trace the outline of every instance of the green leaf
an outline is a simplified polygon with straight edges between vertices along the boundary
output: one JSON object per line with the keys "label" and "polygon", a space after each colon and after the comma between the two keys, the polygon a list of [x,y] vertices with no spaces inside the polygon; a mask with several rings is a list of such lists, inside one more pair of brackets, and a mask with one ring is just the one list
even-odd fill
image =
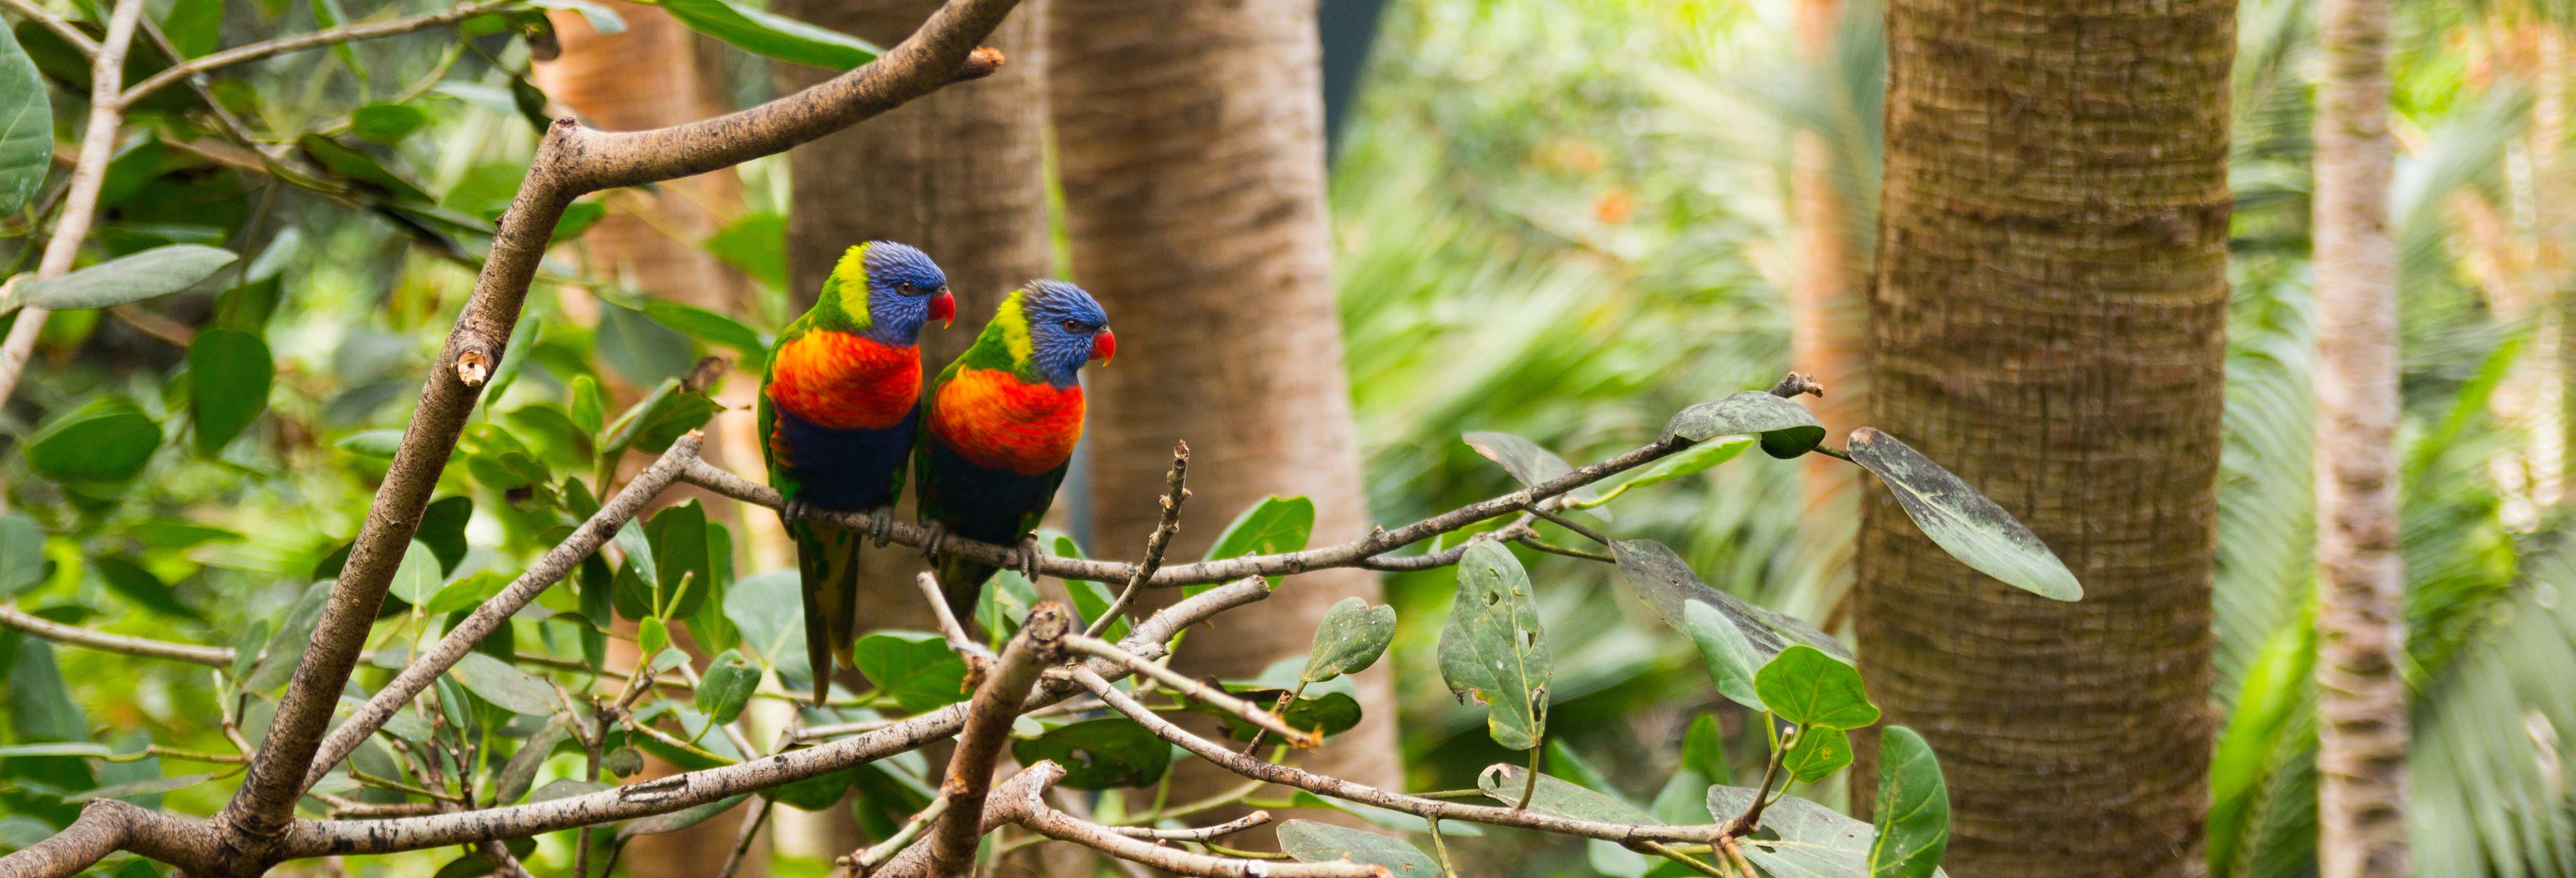
{"label": "green leaf", "polygon": [[17,639],[16,656],[7,671],[8,708],[6,719],[20,741],[82,741],[88,737],[86,719],[71,698],[49,644],[36,637],[20,635]]}
{"label": "green leaf", "polygon": [[1671,549],[1651,540],[1613,541],[1612,548],[1624,578],[1643,602],[1669,626],[1688,634],[1687,602],[1703,602],[1720,611],[1740,631],[1765,662],[1791,643],[1802,643],[1849,660],[1851,651],[1834,638],[1801,619],[1762,608],[1706,585]]}
{"label": "green leaf", "polygon": [[703,674],[695,695],[695,705],[717,724],[731,723],[738,717],[758,686],[762,676],[761,670],[736,650],[727,650],[717,656]]}
{"label": "green leaf", "polygon": [[759,212],[745,215],[722,228],[703,242],[702,246],[723,262],[774,288],[785,288],[789,282],[784,251],[786,222],[784,215],[774,212]]}
{"label": "green leaf", "polygon": [[1035,738],[1013,740],[1012,753],[1025,766],[1041,760],[1053,760],[1068,770],[1060,785],[1072,789],[1096,790],[1154,785],[1162,778],[1171,760],[1172,747],[1139,724],[1123,717],[1108,717],[1056,727]]}
{"label": "green leaf", "polygon": [[[1533,487],[1572,472],[1573,467],[1559,456],[1529,440],[1513,434],[1494,432],[1473,432],[1462,435],[1462,440],[1477,452],[1501,465],[1523,485]],[[1590,486],[1569,491],[1566,496],[1580,505],[1587,505],[1598,498]]]}
{"label": "green leaf", "polygon": [[469,691],[495,705],[516,713],[535,716],[551,715],[561,709],[562,704],[548,683],[499,659],[481,652],[469,652],[451,669],[451,675]]}
{"label": "green leaf", "polygon": [[[1662,825],[1653,815],[1611,796],[1541,772],[1535,791],[1531,791],[1530,810],[1571,818],[1634,825]],[[1487,796],[1509,805],[1518,803],[1530,775],[1524,767],[1503,763],[1488,766],[1478,777],[1478,788]]]}
{"label": "green leaf", "polygon": [[506,589],[512,581],[512,577],[497,571],[486,569],[444,584],[420,607],[423,613],[430,615],[444,615],[473,609]]}
{"label": "green leaf", "polygon": [[1019,624],[1037,603],[1038,597],[1035,585],[1017,571],[1004,569],[989,578],[979,593],[974,618],[991,637],[995,648],[1017,630]]}
{"label": "green leaf", "polygon": [[1721,694],[1741,705],[1756,711],[1765,709],[1753,685],[1754,676],[1761,660],[1741,630],[1714,607],[1702,601],[1690,600],[1685,603],[1684,629],[1693,642],[1707,671]]}
{"label": "green leaf", "polygon": [[203,621],[205,617],[199,611],[180,602],[167,583],[129,558],[110,554],[96,558],[93,563],[108,588],[140,607],[163,615]]}
{"label": "green leaf", "polygon": [[1702,713],[1692,719],[1686,730],[1681,753],[1681,760],[1684,768],[1700,773],[1713,783],[1724,784],[1732,781],[1732,772],[1726,756],[1724,736],[1713,713]]}
{"label": "green leaf", "polygon": [[56,482],[79,483],[122,483],[140,473],[158,447],[162,437],[160,426],[127,401],[112,397],[103,397],[57,417],[40,428],[27,441],[24,454],[31,470]]}
{"label": "green leaf", "polygon": [[604,425],[604,409],[601,394],[597,383],[590,375],[582,374],[574,377],[570,383],[570,396],[566,411],[569,419],[587,433],[597,435]]}
{"label": "green leaf", "polygon": [[645,653],[658,655],[661,651],[670,647],[671,641],[666,622],[661,617],[648,615],[640,620],[638,637],[640,649]]}
{"label": "green leaf", "polygon": [[435,553],[415,539],[400,560],[390,584],[390,593],[415,606],[425,605],[437,592],[444,580]]}
{"label": "green leaf", "polygon": [[396,429],[376,429],[351,434],[334,442],[334,446],[352,454],[367,457],[390,460],[400,447],[404,431]]}
{"label": "green leaf", "polygon": [[114,259],[53,278],[22,282],[10,304],[57,310],[106,307],[134,302],[188,289],[236,260],[236,254],[219,248],[195,244],[173,244]]}
{"label": "green leaf", "polygon": [[[1238,515],[1219,536],[1205,557],[1211,561],[1244,556],[1292,552],[1304,549],[1310,538],[1315,519],[1314,505],[1309,498],[1302,496],[1286,498],[1271,495]],[[1184,595],[1194,595],[1215,585],[1184,587]],[[1273,588],[1277,587],[1280,577],[1273,576],[1267,578]]]}
{"label": "green leaf", "polygon": [[495,782],[496,802],[502,805],[513,804],[528,794],[530,787],[544,762],[558,745],[572,738],[572,733],[560,715],[545,724],[516,750],[501,770]]}
{"label": "green leaf", "polygon": [[416,205],[434,204],[434,200],[417,186],[389,169],[367,152],[320,134],[307,133],[295,141],[305,154],[330,171],[382,196]]}
{"label": "green leaf", "polygon": [[1307,662],[1299,678],[1309,683],[1326,681],[1345,674],[1356,674],[1372,665],[1382,654],[1392,640],[1396,623],[1396,612],[1389,604],[1371,607],[1360,597],[1346,597],[1329,608],[1315,633]]}
{"label": "green leaf", "polygon": [[[1343,692],[1323,692],[1299,697],[1291,702],[1280,714],[1282,721],[1293,728],[1319,731],[1327,737],[1338,735],[1356,726],[1363,717],[1362,707],[1351,694]],[[1226,710],[1199,701],[1189,701],[1186,710],[1217,718],[1223,724],[1227,735],[1235,740],[1250,741],[1259,727]],[[1290,690],[1229,682],[1224,687],[1226,691],[1257,706],[1268,708]]]}
{"label": "green leaf", "polygon": [[663,380],[651,394],[631,407],[605,429],[607,438],[601,443],[600,454],[611,459],[631,447],[654,453],[662,452],[681,435],[705,425],[723,407],[701,393],[683,390],[678,378]]}
{"label": "green leaf", "polygon": [[1438,661],[1444,681],[1462,703],[1470,693],[1487,705],[1490,736],[1505,749],[1526,750],[1537,745],[1543,733],[1551,664],[1526,573],[1510,552],[1490,541],[1472,544],[1458,562],[1458,584],[1452,610],[1437,647]]}
{"label": "green leaf", "polygon": [[48,91],[40,73],[14,37],[0,33],[0,215],[16,215],[43,184],[50,168],[54,143],[54,129]]}
{"label": "green leaf", "polygon": [[104,758],[114,755],[108,745],[88,742],[56,742],[0,746],[0,758],[50,756]]}
{"label": "green leaf", "polygon": [[205,782],[214,776],[210,773],[198,773],[141,780],[104,786],[67,796],[62,800],[68,804],[76,804],[98,799],[119,799],[136,796],[152,795],[174,791]]}
{"label": "green leaf", "polygon": [[1793,723],[1839,729],[1861,728],[1876,722],[1881,711],[1868,701],[1861,676],[1855,668],[1808,646],[1791,646],[1762,667],[1755,677],[1755,687],[1763,703],[1781,718]]}
{"label": "green leaf", "polygon": [[1818,782],[1852,763],[1853,753],[1848,735],[1844,730],[1822,726],[1806,726],[1798,731],[1783,758],[1783,766],[1796,781],[1810,783]]}
{"label": "green leaf", "polygon": [[196,448],[201,455],[214,456],[249,425],[266,406],[275,367],[267,344],[257,335],[233,329],[211,328],[199,330],[189,347],[190,413],[195,426]]}
{"label": "green leaf", "polygon": [[430,122],[428,114],[417,107],[407,104],[377,102],[364,105],[353,111],[350,119],[351,133],[363,140],[376,144],[391,145],[398,143]]}
{"label": "green leaf", "polygon": [[1645,487],[1702,472],[1736,457],[1755,441],[1750,438],[1738,436],[1698,443],[1664,458],[1588,503],[1577,503],[1578,507],[1607,502],[1630,489]]}
{"label": "green leaf", "polygon": [[451,573],[462,560],[469,548],[465,531],[472,517],[473,507],[470,497],[457,495],[439,499],[429,504],[422,516],[415,538],[428,548],[439,563],[442,576]]}
{"label": "green leaf", "polygon": [[736,583],[723,600],[726,614],[739,631],[745,647],[785,678],[810,679],[801,614],[801,579],[796,570],[778,570],[745,578]]}
{"label": "green leaf", "polygon": [[1685,440],[1699,442],[1726,435],[1759,435],[1765,452],[1776,458],[1796,458],[1815,448],[1824,438],[1827,430],[1808,409],[1792,400],[1761,391],[1744,391],[1716,400],[1692,405],[1670,419],[1661,436],[1662,441]]}
{"label": "green leaf", "polygon": [[895,698],[898,705],[910,713],[920,713],[966,699],[970,693],[963,688],[967,672],[965,662],[949,649],[941,636],[923,632],[901,631],[877,631],[861,638],[853,646],[853,657],[859,670],[877,689]]}
{"label": "green leaf", "polygon": [[[347,16],[337,0],[308,0],[308,5],[316,21],[317,29],[328,29],[346,26]],[[368,79],[367,70],[360,62],[352,46],[346,41],[332,44],[332,49],[353,75],[363,83]]]}
{"label": "green leaf", "polygon": [[183,58],[201,57],[216,50],[220,44],[220,29],[224,4],[222,0],[175,0],[162,24],[165,34]]}
{"label": "green leaf", "polygon": [[1972,568],[2005,583],[2054,600],[2071,601],[2082,599],[2082,588],[2070,570],[2046,545],[2002,508],[1944,468],[1898,440],[1874,428],[1864,427],[1852,432],[1848,450],[1854,461],[1880,478],[1918,527],[1946,552]]}
{"label": "green leaf", "polygon": [[604,219],[608,211],[605,203],[596,199],[576,201],[568,204],[558,219],[555,229],[550,233],[549,244],[558,244],[578,237]]}
{"label": "green leaf", "polygon": [[731,317],[714,311],[661,300],[648,300],[642,309],[645,316],[654,322],[696,340],[733,349],[742,355],[742,368],[748,371],[759,371],[767,356],[768,346],[759,333]]}
{"label": "green leaf", "polygon": [[662,0],[660,6],[693,30],[740,48],[769,58],[844,72],[873,60],[884,51],[862,39],[755,8],[721,0]]}
{"label": "green leaf", "polygon": [[1869,852],[1870,878],[1924,878],[1935,873],[1946,847],[1950,810],[1945,781],[1935,755],[1921,736],[1905,726],[1890,726],[1882,730],[1879,758],[1880,778],[1874,814],[1877,837]]}
{"label": "green leaf", "polygon": [[693,499],[678,506],[664,508],[644,523],[643,531],[651,546],[653,566],[658,575],[657,592],[662,618],[683,618],[693,614],[715,587],[707,542],[708,527],[704,506]]}
{"label": "green leaf", "polygon": [[1308,820],[1290,820],[1278,825],[1277,834],[1282,850],[1301,862],[1318,863],[1342,861],[1381,866],[1396,878],[1439,878],[1442,873],[1436,862],[1406,842],[1376,833]]}
{"label": "green leaf", "polygon": [[41,584],[47,577],[47,560],[44,555],[46,535],[34,520],[19,512],[0,513],[0,598]]}
{"label": "green leaf", "polygon": [[616,839],[621,843],[636,836],[673,832],[690,827],[730,810],[749,796],[745,794],[734,796],[676,811],[629,821],[617,830]]}
{"label": "green leaf", "polygon": [[[1760,825],[1772,837],[1754,836],[1739,841],[1749,860],[1773,878],[1849,878],[1868,874],[1874,831],[1873,827],[1802,798],[1783,797],[1764,810]],[[1722,822],[1744,812],[1758,792],[1747,787],[1711,786],[1707,793],[1708,810]],[[1930,874],[1945,875],[1935,868]]]}

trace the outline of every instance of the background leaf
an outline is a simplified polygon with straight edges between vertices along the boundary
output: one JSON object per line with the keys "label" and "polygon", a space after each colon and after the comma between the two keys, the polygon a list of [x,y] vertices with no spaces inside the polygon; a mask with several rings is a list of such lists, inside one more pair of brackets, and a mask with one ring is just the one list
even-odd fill
{"label": "background leaf", "polygon": [[41,74],[13,36],[0,32],[0,215],[16,215],[44,183],[51,166],[54,135],[50,98]]}
{"label": "background leaf", "polygon": [[1079,722],[1051,729],[1036,738],[1013,740],[1012,753],[1023,766],[1042,760],[1053,760],[1068,769],[1060,785],[1068,788],[1094,790],[1155,785],[1161,779],[1171,760],[1172,747],[1135,722],[1120,716]]}
{"label": "background leaf", "polygon": [[199,330],[188,349],[190,383],[189,408],[194,426],[198,453],[211,457],[242,432],[266,406],[275,370],[269,347],[259,336],[233,329],[213,328]]}
{"label": "background leaf", "polygon": [[561,709],[561,703],[555,696],[553,688],[543,681],[499,659],[482,652],[468,652],[450,672],[467,690],[493,704],[516,713],[535,716],[550,715]]}
{"label": "background leaf", "polygon": [[864,636],[854,644],[853,653],[858,669],[878,690],[894,697],[904,711],[918,713],[966,699],[970,693],[964,690],[967,669],[962,659],[949,649],[941,635],[907,631],[879,631]]}
{"label": "background leaf", "polygon": [[[1635,825],[1663,825],[1654,816],[1612,796],[1543,773],[1538,776],[1536,788],[1531,791],[1530,809],[1544,813],[1579,819]],[[1488,797],[1509,805],[1518,803],[1530,775],[1525,767],[1499,762],[1478,775],[1478,788]]]}
{"label": "background leaf", "polygon": [[31,470],[59,482],[104,483],[124,482],[136,475],[151,458],[162,438],[160,426],[125,399],[103,397],[45,423],[29,438],[24,453]]}
{"label": "background leaf", "polygon": [[174,244],[111,260],[53,278],[25,281],[17,290],[17,300],[27,306],[58,310],[107,307],[138,301],[188,289],[238,259],[231,251],[195,244]]}
{"label": "background leaf", "polygon": [[1442,874],[1437,863],[1418,849],[1400,840],[1376,833],[1307,820],[1289,820],[1279,825],[1277,832],[1282,850],[1301,862],[1318,863],[1345,860],[1384,867],[1396,878],[1436,878]]}

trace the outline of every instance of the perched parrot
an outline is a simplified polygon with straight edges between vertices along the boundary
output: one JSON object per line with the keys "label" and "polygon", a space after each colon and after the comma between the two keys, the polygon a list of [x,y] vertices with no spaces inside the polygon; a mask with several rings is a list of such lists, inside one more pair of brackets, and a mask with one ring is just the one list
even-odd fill
{"label": "perched parrot", "polygon": [[1037,280],[1008,296],[972,347],[941,371],[922,395],[921,452],[914,457],[920,519],[934,530],[935,576],[958,619],[970,618],[982,586],[997,567],[935,551],[936,540],[952,535],[1007,546],[1027,539],[1053,501],[1082,428],[1085,400],[1076,373],[1090,361],[1111,359],[1116,341],[1101,307],[1085,290],[1064,281]]}
{"label": "perched parrot", "polygon": [[942,271],[922,250],[882,240],[851,247],[825,281],[814,307],[781,331],[764,374],[757,412],[770,481],[787,501],[780,517],[797,543],[807,637],[817,705],[826,698],[834,655],[848,656],[855,634],[858,560],[863,535],[807,518],[808,509],[874,513],[887,522],[901,490],[916,439],[921,368],[917,337],[928,320],[953,321],[956,306]]}

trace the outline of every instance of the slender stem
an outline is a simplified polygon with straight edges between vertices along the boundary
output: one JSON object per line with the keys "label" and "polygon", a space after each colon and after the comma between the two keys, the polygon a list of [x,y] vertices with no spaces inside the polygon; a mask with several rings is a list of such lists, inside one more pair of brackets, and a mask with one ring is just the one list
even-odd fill
{"label": "slender stem", "polygon": [[1273,818],[1268,811],[1256,811],[1248,815],[1226,823],[1205,827],[1182,829],[1160,829],[1132,826],[1116,826],[1104,827],[1110,831],[1133,838],[1168,841],[1206,841],[1237,833],[1268,824]]}
{"label": "slender stem", "polygon": [[1097,637],[1131,606],[1145,584],[1160,567],[1169,543],[1177,531],[1182,503],[1190,496],[1184,484],[1190,454],[1186,442],[1175,442],[1172,465],[1167,474],[1167,492],[1160,497],[1160,519],[1149,536],[1145,554],[1112,604],[1087,626],[1082,633],[1087,637]]}
{"label": "slender stem", "polygon": [[1832,446],[1820,444],[1812,450],[1818,453],[1852,463],[1853,459],[1847,451]]}
{"label": "slender stem", "polygon": [[1270,712],[1198,680],[1127,652],[1116,645],[1087,636],[1071,635],[1064,638],[1065,646],[1074,651],[1109,659],[1175,690],[1190,698],[1221,708],[1259,727],[1279,734],[1297,747],[1313,747],[1322,744],[1321,734],[1297,730]]}
{"label": "slender stem", "polygon": [[973,639],[955,616],[931,571],[923,570],[915,578],[918,589],[924,595],[951,650],[970,657],[980,654],[989,658],[991,652]]}
{"label": "slender stem", "polygon": [[[1275,717],[1284,714],[1285,709],[1301,696],[1308,683],[1302,678],[1293,689],[1282,692],[1268,712]],[[1245,755],[1249,756],[1257,752],[1267,733],[1267,728],[1257,728],[1251,740],[1241,751]]]}
{"label": "slender stem", "polygon": [[254,43],[221,51],[174,65],[125,90],[121,99],[129,105],[169,85],[200,74],[288,52],[404,34],[459,21],[476,15],[517,6],[519,0],[498,0],[494,2],[464,4],[450,9],[382,22],[350,25]]}
{"label": "slender stem", "polygon": [[754,796],[752,803],[752,810],[742,821],[737,837],[717,878],[733,878],[746,860],[746,855],[759,831],[768,821],[776,806],[769,796]]}
{"label": "slender stem", "polygon": [[[119,99],[124,63],[143,14],[142,0],[119,0],[91,65],[92,85],[89,116],[63,207],[35,274],[40,280],[69,273],[91,228],[106,171],[122,127],[124,105]],[[49,314],[44,308],[22,308],[5,341],[0,341],[0,404],[10,399]]]}
{"label": "slender stem", "polygon": [[1647,841],[1641,842],[1639,846],[1647,851],[1681,864],[1701,874],[1718,878],[1735,878],[1715,866],[1658,842]]}
{"label": "slender stem", "polygon": [[943,796],[932,800],[926,808],[910,817],[904,825],[880,843],[844,858],[843,866],[855,865],[854,874],[866,875],[893,858],[943,815],[949,807],[950,800]]}
{"label": "slender stem", "polygon": [[[1772,750],[1756,795],[1745,811],[1727,825],[1727,836],[1744,836],[1758,828],[1760,816],[1769,803],[1767,800],[1772,782],[1778,777],[1788,746],[1795,738],[1784,740],[1778,736],[1774,724],[1772,738]],[[1776,723],[1770,713],[1766,712],[1762,720],[1767,724]]]}
{"label": "slender stem", "polygon": [[21,610],[13,603],[0,602],[0,625],[29,633],[45,640],[133,656],[166,659],[206,665],[218,668],[229,668],[234,661],[234,651],[227,648],[198,646],[103,633],[50,621]]}
{"label": "slender stem", "polygon": [[1435,845],[1435,851],[1443,878],[1456,878],[1457,874],[1447,847],[1444,834],[1440,830],[1440,822],[1436,817],[1428,821],[1429,832]]}
{"label": "slender stem", "polygon": [[1532,503],[1524,507],[1527,512],[1605,546],[1610,545],[1612,541],[1598,532],[1555,513],[1542,508],[1540,504]]}
{"label": "slender stem", "polygon": [[1544,728],[1539,737],[1534,743],[1530,751],[1528,767],[1524,788],[1517,802],[1514,806],[1514,810],[1525,810],[1533,798],[1536,785],[1541,772],[1545,747]]}
{"label": "slender stem", "polygon": [[1547,553],[1613,564],[1617,563],[1616,557],[1610,554],[1591,551],[1549,543],[1533,535],[1524,535],[1515,540],[1520,544]]}

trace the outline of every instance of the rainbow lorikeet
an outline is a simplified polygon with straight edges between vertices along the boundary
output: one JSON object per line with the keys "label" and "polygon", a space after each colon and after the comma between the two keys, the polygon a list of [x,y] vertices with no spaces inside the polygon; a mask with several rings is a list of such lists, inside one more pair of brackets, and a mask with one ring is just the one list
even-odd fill
{"label": "rainbow lorikeet", "polygon": [[851,247],[825,281],[815,306],[781,331],[765,370],[758,405],[758,424],[771,483],[787,501],[780,516],[797,544],[809,655],[818,705],[827,694],[834,654],[847,655],[855,635],[860,534],[807,518],[807,510],[872,511],[885,523],[902,488],[917,433],[921,367],[917,339],[928,320],[953,321],[956,306],[942,271],[922,250],[882,240]]}
{"label": "rainbow lorikeet", "polygon": [[1083,426],[1084,398],[1076,373],[1089,362],[1113,357],[1116,343],[1103,310],[1090,294],[1070,283],[1038,279],[1008,296],[972,347],[941,371],[924,393],[921,448],[914,461],[920,517],[936,534],[930,542],[940,587],[959,620],[969,618],[985,581],[998,569],[992,565],[935,552],[938,539],[950,534],[1004,546],[1026,540],[1051,504]]}

